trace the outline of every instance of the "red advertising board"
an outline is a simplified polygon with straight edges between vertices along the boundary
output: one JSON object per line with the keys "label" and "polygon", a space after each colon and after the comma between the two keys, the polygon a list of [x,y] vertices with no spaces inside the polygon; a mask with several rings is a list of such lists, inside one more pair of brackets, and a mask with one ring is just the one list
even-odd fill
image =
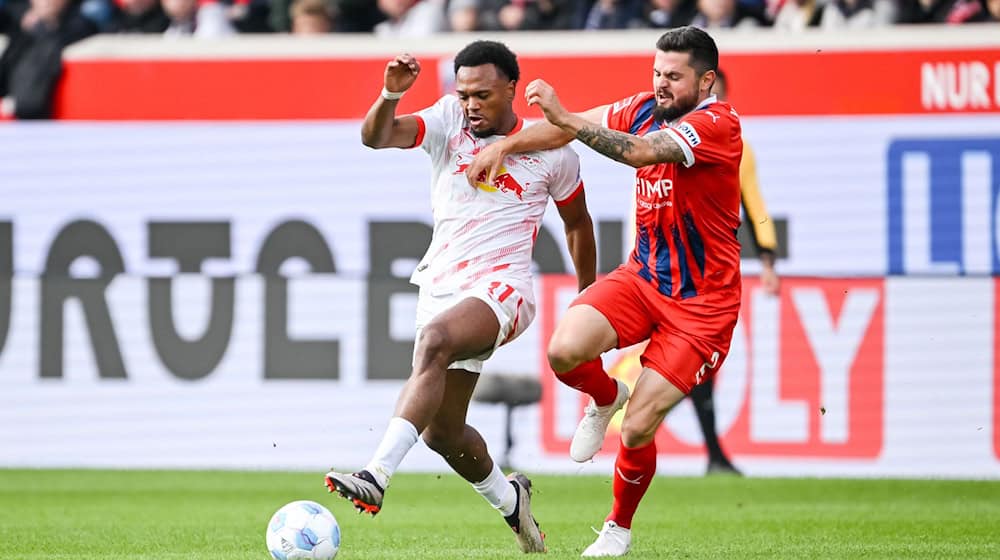
{"label": "red advertising board", "polygon": [[[55,113],[61,119],[100,120],[178,120],[361,119],[380,89],[386,58],[271,58],[251,59],[71,58],[66,61],[64,77],[58,91]],[[759,53],[723,53],[721,64],[730,77],[730,99],[742,115],[839,115],[989,112],[1000,110],[1000,47],[954,50],[803,51]],[[565,106],[576,111],[611,102],[651,87],[652,46],[648,54],[570,56],[529,54],[521,56],[522,86],[537,77],[554,84]],[[445,88],[450,70],[439,56],[422,57],[422,76],[401,103],[400,111],[412,111],[432,104]],[[523,116],[537,119],[541,114],[518,97],[516,107]]]}
{"label": "red advertising board", "polygon": [[[742,390],[737,410],[729,422],[720,422],[719,431],[727,451],[739,455],[812,457],[817,458],[876,458],[882,450],[884,426],[884,288],[882,279],[786,279],[779,298],[765,294],[755,279],[744,280],[743,307],[729,358],[718,375],[718,384],[737,381]],[[542,424],[543,446],[551,453],[566,453],[570,438],[556,428],[556,417],[565,417],[567,411],[556,409],[563,404],[556,398],[557,382],[551,374],[543,376]],[[574,277],[545,276],[543,280],[542,343],[548,339],[562,310],[556,307],[567,299],[562,291],[577,289]],[[700,446],[683,443],[665,424],[657,434],[657,450],[670,454],[704,454]],[[636,380],[641,370],[635,353],[620,353],[617,363],[604,363],[610,372],[630,384]],[[618,448],[618,421],[612,423],[604,450],[609,453]],[[578,418],[586,399],[580,398],[571,414]],[[551,371],[544,363],[541,371]]]}

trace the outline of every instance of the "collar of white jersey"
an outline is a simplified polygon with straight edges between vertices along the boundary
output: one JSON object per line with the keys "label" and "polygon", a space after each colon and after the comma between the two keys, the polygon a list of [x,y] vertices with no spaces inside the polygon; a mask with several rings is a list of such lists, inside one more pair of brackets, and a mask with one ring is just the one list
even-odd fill
{"label": "collar of white jersey", "polygon": [[497,134],[497,136],[511,136],[515,134],[520,131],[523,127],[524,123],[524,119],[522,119],[520,115],[515,115],[517,119],[515,124],[513,128],[507,133],[503,135]]}

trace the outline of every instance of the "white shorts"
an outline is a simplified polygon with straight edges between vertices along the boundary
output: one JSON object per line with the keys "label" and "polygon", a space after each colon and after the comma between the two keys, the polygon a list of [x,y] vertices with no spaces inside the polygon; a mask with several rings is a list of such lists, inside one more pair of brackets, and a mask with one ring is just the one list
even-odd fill
{"label": "white shorts", "polygon": [[421,287],[419,292],[416,313],[416,340],[418,340],[423,327],[433,320],[436,316],[467,298],[476,298],[485,302],[495,314],[500,326],[497,338],[493,347],[478,356],[452,363],[448,369],[461,369],[477,373],[482,373],[484,361],[489,358],[498,347],[517,338],[533,321],[535,314],[534,294],[530,288],[517,288],[501,280],[477,285],[465,291],[444,295],[431,295],[429,291]]}

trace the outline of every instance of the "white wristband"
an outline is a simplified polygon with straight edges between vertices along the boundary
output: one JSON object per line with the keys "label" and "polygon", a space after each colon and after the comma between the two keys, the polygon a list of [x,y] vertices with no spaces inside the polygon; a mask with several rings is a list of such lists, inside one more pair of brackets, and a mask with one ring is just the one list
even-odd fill
{"label": "white wristband", "polygon": [[381,91],[381,98],[388,100],[399,100],[404,95],[405,91],[396,92],[392,92],[388,91],[384,86]]}

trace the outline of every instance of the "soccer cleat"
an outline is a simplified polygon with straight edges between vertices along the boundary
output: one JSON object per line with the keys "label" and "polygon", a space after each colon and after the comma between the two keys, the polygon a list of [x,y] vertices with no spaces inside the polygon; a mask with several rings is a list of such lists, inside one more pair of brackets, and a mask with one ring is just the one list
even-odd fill
{"label": "soccer cleat", "polygon": [[584,416],[580,421],[573,436],[570,447],[570,457],[577,462],[585,462],[591,460],[601,448],[604,442],[607,429],[613,415],[624,406],[630,395],[628,386],[619,380],[615,380],[618,386],[618,393],[615,399],[610,405],[597,406],[592,398],[584,410]]}
{"label": "soccer cleat", "polygon": [[616,557],[623,556],[628,553],[631,547],[631,533],[630,529],[621,527],[613,521],[606,521],[602,527],[601,531],[597,532],[598,536],[594,543],[587,547],[581,555],[583,557]]}
{"label": "soccer cleat", "polygon": [[352,474],[345,474],[333,471],[329,472],[325,477],[325,482],[329,492],[338,494],[351,501],[357,510],[361,513],[370,513],[373,517],[381,510],[384,494],[384,490],[366,469]]}
{"label": "soccer cleat", "polygon": [[514,487],[516,494],[515,510],[511,515],[503,517],[514,532],[520,549],[525,553],[540,552],[546,552],[544,540],[545,536],[540,529],[530,510],[531,482],[525,475],[514,472],[506,477]]}

